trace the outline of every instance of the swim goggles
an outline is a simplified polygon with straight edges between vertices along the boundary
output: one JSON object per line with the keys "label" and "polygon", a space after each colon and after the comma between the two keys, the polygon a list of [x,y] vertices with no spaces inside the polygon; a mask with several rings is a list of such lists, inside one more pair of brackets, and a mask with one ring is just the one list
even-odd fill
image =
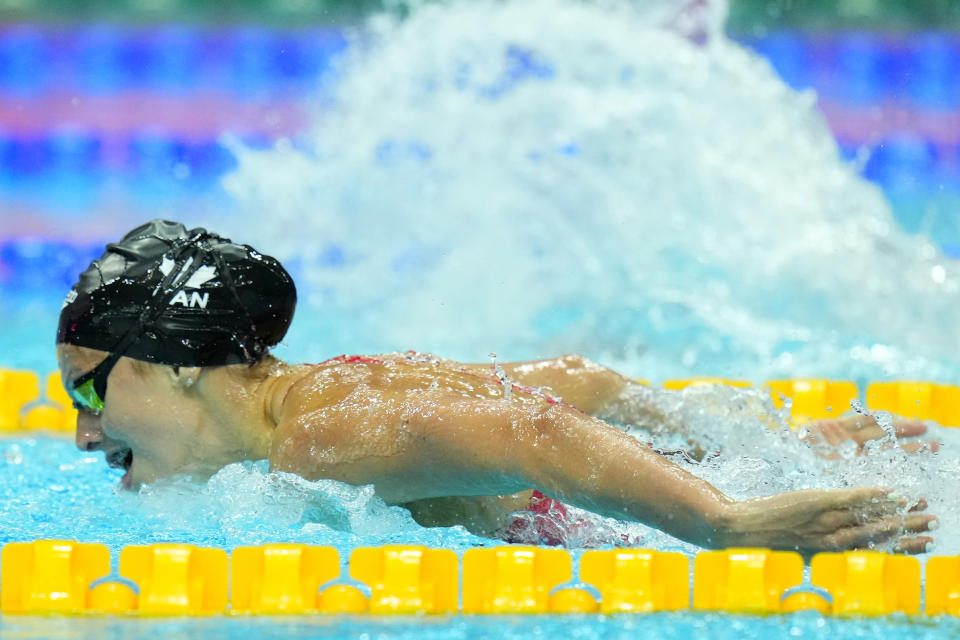
{"label": "swim goggles", "polygon": [[67,386],[67,391],[72,401],[75,409],[97,416],[101,415],[104,409],[104,399],[106,394],[107,380],[111,371],[122,356],[122,352],[113,352],[92,370],[72,381]]}
{"label": "swim goggles", "polygon": [[123,357],[130,347],[140,336],[140,330],[133,330],[125,336],[103,361],[91,370],[65,385],[68,394],[72,401],[75,409],[97,416],[101,415],[104,409],[104,400],[106,395],[107,381],[112,370],[119,360]]}
{"label": "swim goggles", "polygon": [[[110,373],[119,360],[142,335],[145,327],[151,325],[161,314],[165,307],[160,305],[153,309],[152,300],[145,305],[137,326],[130,330],[118,343],[104,360],[93,369],[65,385],[74,407],[78,410],[97,416],[103,413],[108,378]],[[192,255],[177,260],[154,290],[153,300],[170,292],[175,281],[186,281],[201,267],[202,261],[195,262]],[[175,250],[184,245],[185,241],[175,245]],[[199,233],[189,239],[192,241],[199,237]],[[221,273],[229,273],[224,268]]]}

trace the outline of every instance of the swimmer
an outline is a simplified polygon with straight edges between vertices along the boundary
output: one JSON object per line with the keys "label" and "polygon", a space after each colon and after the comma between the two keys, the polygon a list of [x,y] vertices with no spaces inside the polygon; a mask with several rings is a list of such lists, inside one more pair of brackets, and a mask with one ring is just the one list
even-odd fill
{"label": "swimmer", "polygon": [[[737,502],[599,417],[617,412],[629,379],[577,356],[504,365],[493,374],[489,365],[463,364],[413,352],[375,356],[340,356],[316,365],[288,365],[269,353],[289,328],[296,302],[295,283],[276,260],[202,229],[187,230],[182,224],[156,219],[129,232],[83,272],[64,302],[58,327],[57,354],[62,380],[79,411],[75,444],[84,451],[103,450],[109,465],[125,469],[121,484],[129,489],[175,473],[206,479],[228,463],[267,458],[273,470],[373,487],[384,502],[406,506],[421,524],[462,525],[477,533],[502,536],[514,513],[552,499],[620,520],[641,522],[703,547],[765,547],[810,553],[892,543],[907,554],[927,551],[937,519],[920,504],[908,511],[904,501],[885,487],[800,491]],[[860,433],[854,420],[843,420],[822,431],[833,439]],[[669,419],[634,403],[636,421]],[[904,424],[903,435],[915,435],[922,426]]]}

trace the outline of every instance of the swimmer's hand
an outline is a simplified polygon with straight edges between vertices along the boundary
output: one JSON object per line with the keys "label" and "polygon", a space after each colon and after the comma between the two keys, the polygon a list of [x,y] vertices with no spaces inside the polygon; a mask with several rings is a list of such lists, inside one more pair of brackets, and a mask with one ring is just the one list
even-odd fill
{"label": "swimmer's hand", "polygon": [[912,554],[923,553],[932,548],[933,538],[927,535],[918,535],[935,529],[939,521],[934,515],[921,513],[927,506],[923,498],[906,513],[907,502],[886,488],[856,488],[839,490],[802,490],[739,502],[730,506],[729,530],[717,546],[758,547],[796,551],[806,555],[824,551],[839,551],[853,549],[874,549]]}
{"label": "swimmer's hand", "polygon": [[[835,448],[848,441],[856,442],[856,455],[863,455],[866,451],[867,442],[884,439],[888,434],[872,416],[855,414],[838,418],[817,420],[802,427],[800,433],[802,439],[812,445],[821,457],[830,458],[840,457]],[[894,418],[893,425],[897,439],[921,436],[927,432],[927,425],[921,420]],[[935,440],[927,442],[911,442],[902,444],[901,448],[908,453],[916,453],[920,451],[936,452],[940,446]]]}

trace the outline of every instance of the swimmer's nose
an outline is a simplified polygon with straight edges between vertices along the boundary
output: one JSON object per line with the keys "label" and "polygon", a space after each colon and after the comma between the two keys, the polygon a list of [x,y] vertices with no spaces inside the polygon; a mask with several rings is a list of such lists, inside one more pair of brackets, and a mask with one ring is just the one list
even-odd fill
{"label": "swimmer's nose", "polygon": [[93,451],[102,448],[103,441],[104,437],[97,417],[87,414],[81,413],[78,417],[75,438],[76,447],[84,451]]}

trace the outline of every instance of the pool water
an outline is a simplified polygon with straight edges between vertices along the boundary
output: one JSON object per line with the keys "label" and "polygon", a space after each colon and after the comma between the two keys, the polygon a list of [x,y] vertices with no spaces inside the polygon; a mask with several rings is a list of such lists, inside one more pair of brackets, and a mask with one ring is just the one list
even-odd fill
{"label": "pool water", "polygon": [[253,637],[269,639],[334,638],[425,640],[502,638],[506,640],[537,640],[560,637],[588,640],[649,638],[653,640],[715,639],[818,638],[849,638],[903,636],[924,640],[954,637],[960,627],[955,619],[943,619],[914,621],[896,617],[870,620],[834,619],[802,613],[785,616],[751,617],[704,614],[661,614],[606,616],[466,616],[346,618],[288,617],[149,620],[59,619],[17,618],[3,621],[5,634],[21,639],[93,637],[115,640],[143,637],[234,639],[241,637]]}
{"label": "pool water", "polygon": [[[960,324],[949,322],[957,303],[960,265],[943,255],[933,239],[907,233],[897,225],[880,191],[844,160],[809,95],[794,93],[758,58],[720,34],[721,15],[702,16],[707,44],[693,42],[664,26],[666,3],[593,5],[570,0],[456,3],[418,7],[404,21],[381,15],[351,37],[350,51],[339,63],[335,96],[318,107],[308,132],[264,150],[226,139],[238,163],[224,184],[235,205],[229,214],[166,212],[189,223],[204,224],[283,259],[295,275],[302,298],[291,332],[276,353],[292,361],[318,361],[342,353],[415,349],[469,361],[527,359],[574,351],[651,381],[691,375],[716,375],[754,380],[809,376],[869,380],[917,378],[955,384],[960,380]],[[456,528],[422,529],[402,509],[387,506],[367,489],[270,472],[262,461],[230,465],[204,484],[177,477],[150,485],[135,495],[116,490],[120,472],[105,467],[102,454],[80,453],[67,440],[33,435],[0,439],[0,542],[56,537],[107,543],[114,555],[125,544],[171,541],[223,547],[283,541],[333,545],[344,558],[354,547],[406,542],[461,550],[496,543]],[[960,447],[956,432],[931,425],[931,437],[945,443],[940,453],[905,454],[879,445],[869,456],[821,460],[791,434],[765,394],[751,390],[698,388],[658,395],[656,400],[680,416],[697,436],[723,454],[690,469],[735,497],[747,498],[790,489],[884,484],[911,498],[925,496],[941,521],[936,554],[960,554],[960,513],[955,504]],[[164,634],[401,637],[569,636],[734,637],[851,637],[902,633],[941,638],[957,633],[954,620],[846,621],[807,615],[764,618],[686,614],[630,617],[361,619],[150,621],[2,618],[4,637]],[[65,287],[44,287],[1,301],[3,365],[53,371],[53,329]],[[649,528],[592,517],[588,531],[564,541],[574,551],[627,538],[633,545],[695,553],[697,549]]]}

